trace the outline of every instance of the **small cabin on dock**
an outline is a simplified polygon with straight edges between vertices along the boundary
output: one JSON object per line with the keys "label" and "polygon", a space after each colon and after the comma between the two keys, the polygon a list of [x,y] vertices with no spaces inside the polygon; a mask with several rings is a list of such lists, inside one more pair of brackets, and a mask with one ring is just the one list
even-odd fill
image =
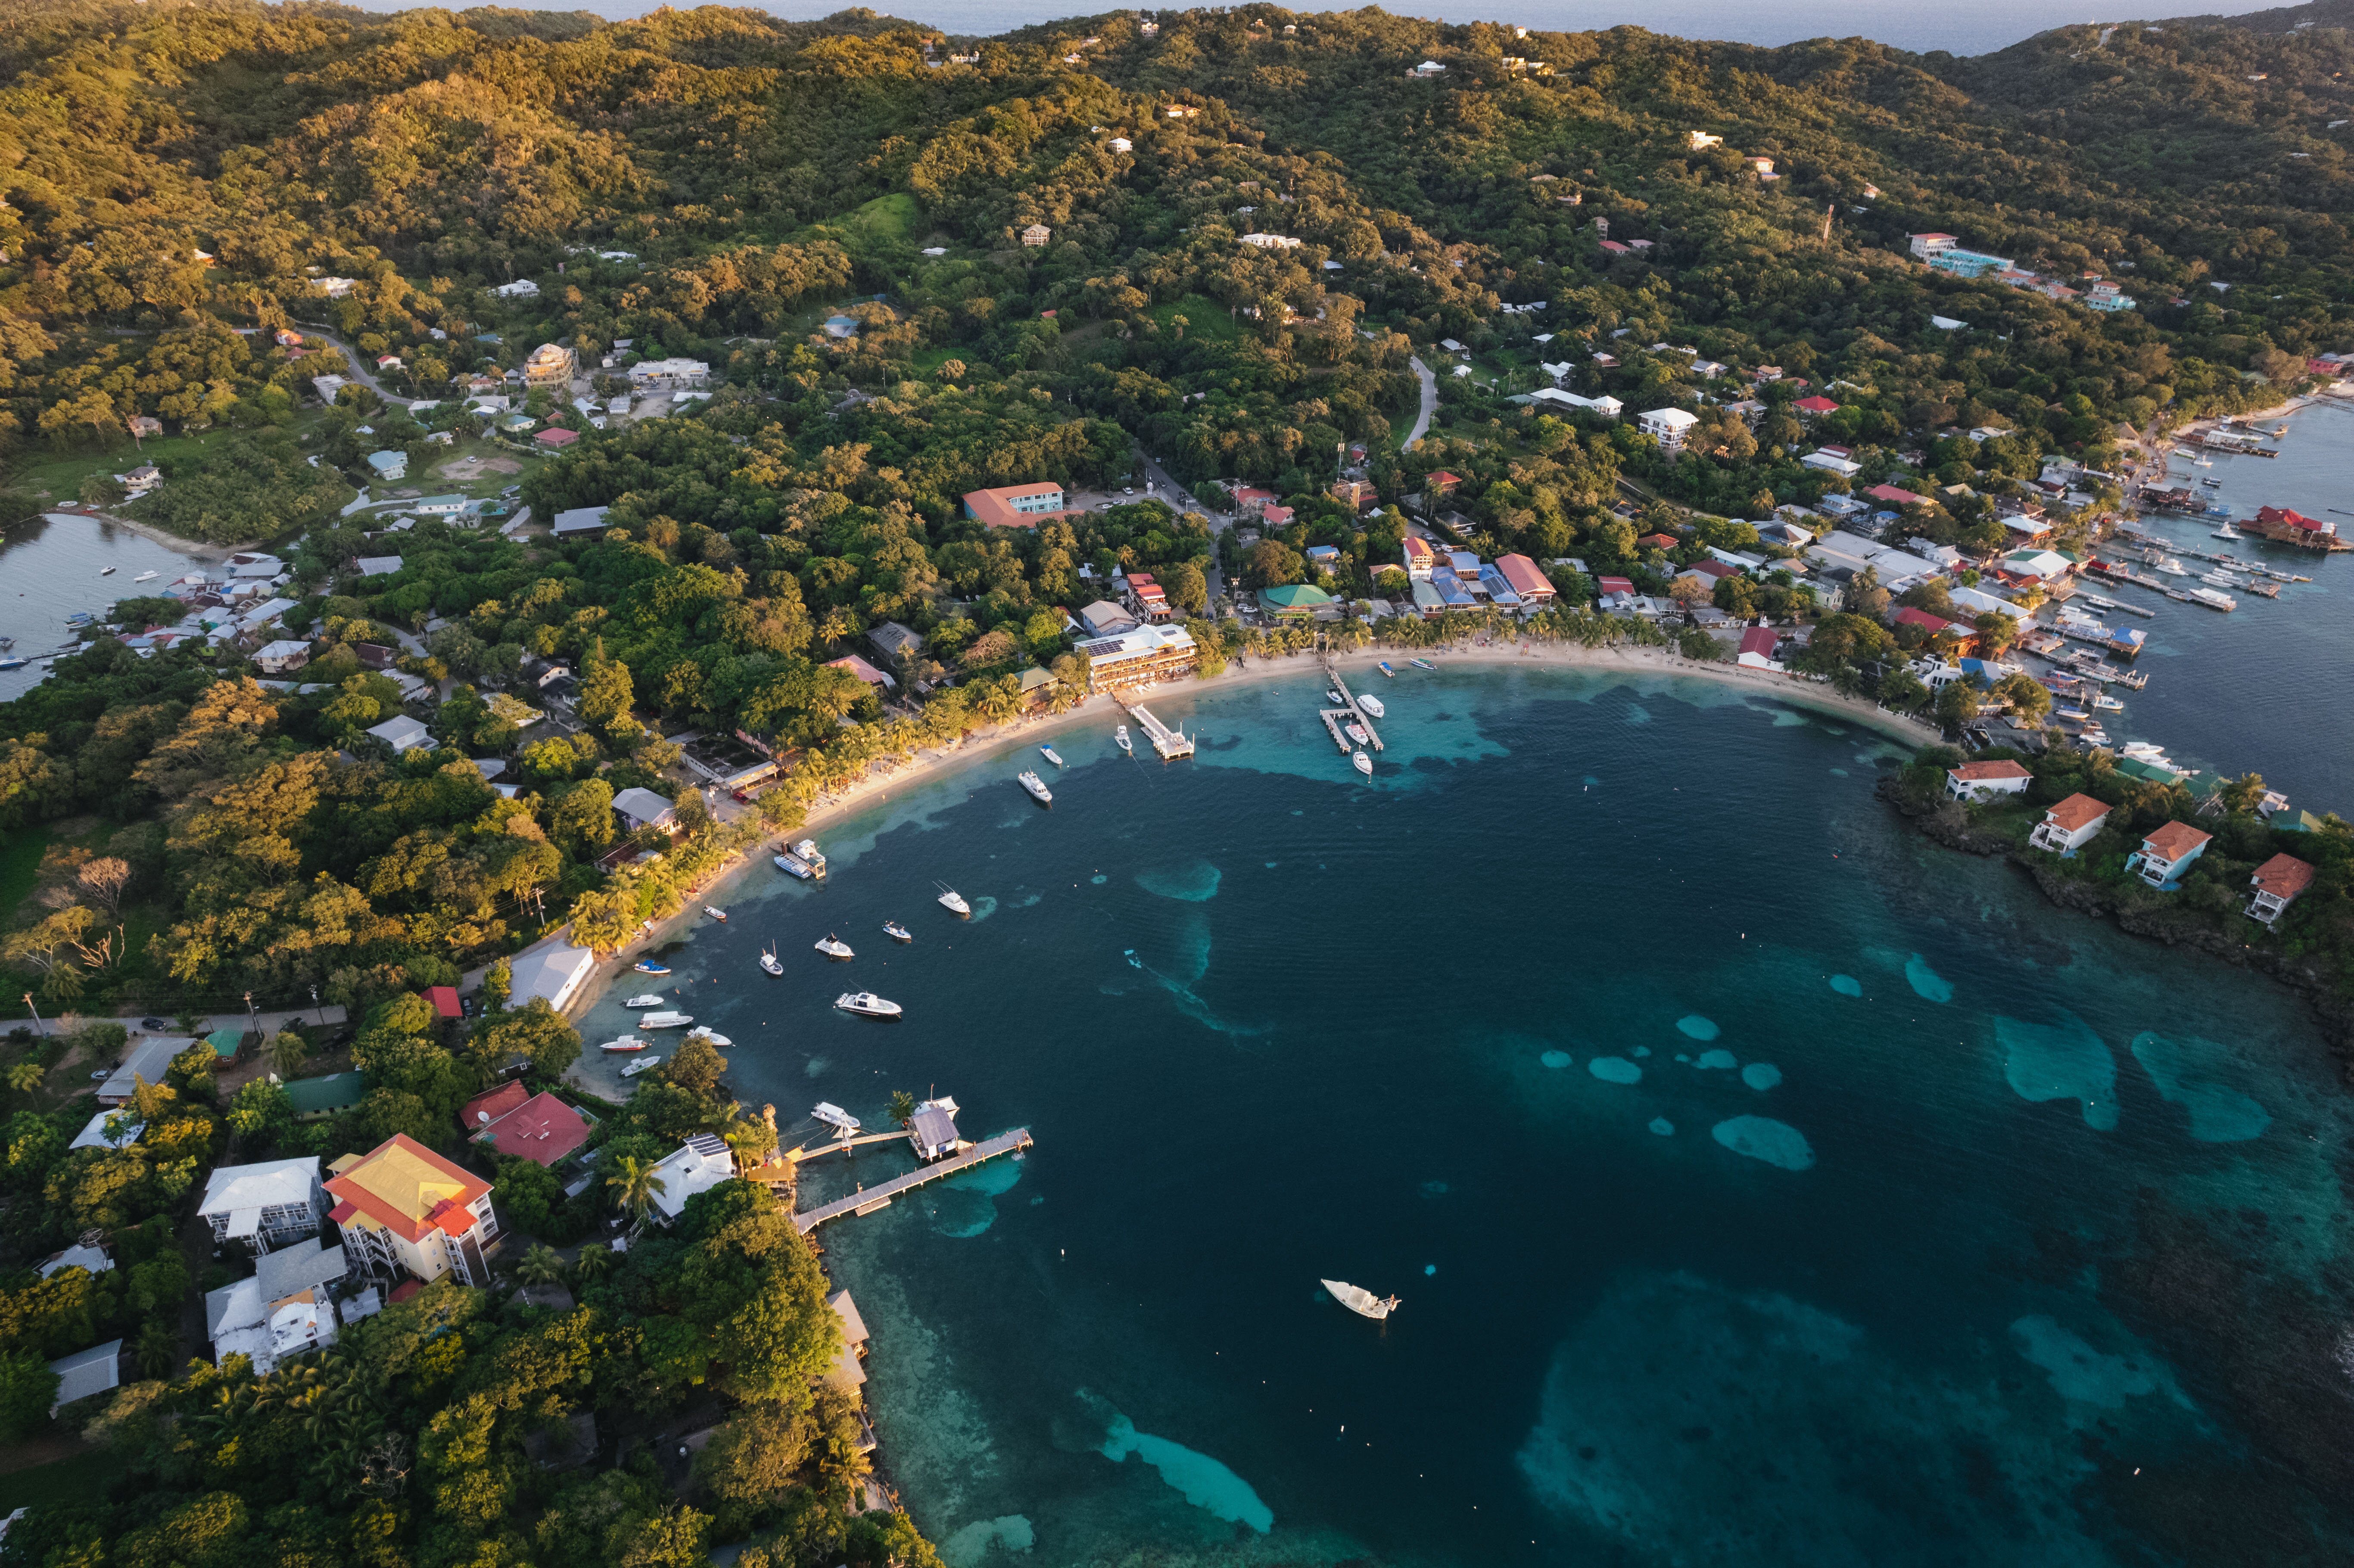
{"label": "small cabin on dock", "polygon": [[953,1103],[934,1100],[919,1104],[909,1123],[909,1135],[917,1158],[929,1161],[955,1152],[960,1140],[953,1118]]}

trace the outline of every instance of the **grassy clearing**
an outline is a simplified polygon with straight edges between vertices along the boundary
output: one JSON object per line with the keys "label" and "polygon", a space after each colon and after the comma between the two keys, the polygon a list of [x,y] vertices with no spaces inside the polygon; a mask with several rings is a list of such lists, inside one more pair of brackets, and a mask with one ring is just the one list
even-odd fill
{"label": "grassy clearing", "polygon": [[48,828],[32,825],[0,837],[0,916],[16,910],[29,895],[37,883],[39,865],[52,840]]}
{"label": "grassy clearing", "polygon": [[1238,323],[1224,305],[1199,294],[1190,294],[1174,302],[1151,307],[1148,313],[1164,331],[1173,331],[1173,319],[1181,314],[1187,319],[1187,337],[1199,337],[1218,342],[1232,342],[1239,339],[1241,333]]}
{"label": "grassy clearing", "polygon": [[111,1450],[92,1449],[63,1459],[0,1473],[0,1516],[19,1508],[38,1505],[84,1503],[102,1494],[104,1487],[122,1467],[122,1460]]}
{"label": "grassy clearing", "polygon": [[903,192],[887,195],[863,205],[840,220],[854,249],[878,249],[907,245],[922,214],[913,196]]}

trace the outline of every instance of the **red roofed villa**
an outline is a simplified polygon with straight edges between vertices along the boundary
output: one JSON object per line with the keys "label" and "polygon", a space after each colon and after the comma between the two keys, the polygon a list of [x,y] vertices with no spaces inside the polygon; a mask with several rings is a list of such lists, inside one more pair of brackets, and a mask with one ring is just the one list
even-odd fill
{"label": "red roofed villa", "polygon": [[486,1286],[491,1278],[483,1250],[500,1233],[490,1197],[491,1184],[401,1133],[363,1156],[346,1155],[334,1161],[324,1192],[336,1202],[328,1217],[340,1228],[348,1258],[355,1269],[376,1278],[396,1281],[405,1275],[428,1282],[453,1273],[465,1285]]}
{"label": "red roofed villa", "polygon": [[1781,668],[1773,658],[1778,641],[1777,634],[1769,627],[1752,627],[1743,632],[1737,656],[1737,663],[1744,668],[1773,670]]}
{"label": "red roofed villa", "polygon": [[962,498],[966,515],[990,527],[1035,527],[1040,522],[1066,515],[1063,488],[1057,483],[1043,482],[1032,484],[982,490],[966,493]]}
{"label": "red roofed villa", "polygon": [[2317,873],[2312,865],[2286,853],[2276,854],[2258,867],[2251,878],[2254,892],[2246,912],[2251,917],[2271,927],[2293,901],[2311,885]]}
{"label": "red roofed villa", "polygon": [[468,1103],[459,1115],[461,1127],[474,1141],[490,1145],[498,1155],[525,1158],[544,1167],[555,1166],[586,1145],[592,1126],[579,1110],[550,1093],[531,1094],[519,1083],[508,1083]]}
{"label": "red roofed villa", "polygon": [[853,654],[827,662],[824,667],[841,670],[855,677],[871,686],[885,690],[896,690],[896,680],[858,655]]}
{"label": "red roofed villa", "polygon": [[2095,836],[2105,823],[2111,808],[2102,801],[2083,793],[2074,793],[2047,810],[2044,819],[2031,834],[2031,846],[2067,856]]}
{"label": "red roofed villa", "polygon": [[1840,406],[1834,401],[1819,395],[1798,400],[1795,406],[1799,412],[1810,416],[1819,416],[1838,411]]}
{"label": "red roofed villa", "polygon": [[2033,778],[2027,768],[2015,760],[1969,761],[1948,770],[1947,794],[1957,800],[1978,801],[2000,794],[2022,794]]}
{"label": "red roofed villa", "polygon": [[1552,601],[1556,596],[1555,588],[1531,558],[1517,553],[1499,556],[1495,563],[1497,570],[1516,595],[1527,603],[1541,604]]}
{"label": "red roofed villa", "polygon": [[2211,842],[2211,835],[2180,821],[2168,821],[2145,837],[2140,852],[2127,861],[2127,867],[2151,886],[2169,891],[2179,884],[2181,875]]}
{"label": "red roofed villa", "polygon": [[457,1020],[462,1016],[462,1009],[456,988],[446,986],[434,986],[427,989],[424,993],[425,1000],[433,1007],[438,1017],[444,1021]]}
{"label": "red roofed villa", "polygon": [[533,439],[535,443],[546,449],[558,450],[570,446],[579,440],[579,432],[562,427],[550,427],[535,433]]}
{"label": "red roofed villa", "polygon": [[1864,493],[1871,498],[1898,507],[1918,503],[1925,503],[1925,498],[1890,484],[1883,483],[1872,487]]}

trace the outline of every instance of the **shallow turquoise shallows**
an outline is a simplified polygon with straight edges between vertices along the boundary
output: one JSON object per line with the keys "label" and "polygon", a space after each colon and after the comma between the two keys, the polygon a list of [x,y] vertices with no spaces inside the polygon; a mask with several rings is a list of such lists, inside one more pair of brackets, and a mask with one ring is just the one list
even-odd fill
{"label": "shallow turquoise shallows", "polygon": [[[735,917],[674,950],[681,1005],[733,1038],[731,1084],[790,1128],[824,1098],[880,1127],[892,1090],[954,1095],[968,1138],[1027,1126],[1035,1150],[818,1234],[874,1334],[869,1385],[885,1471],[958,1568],[1000,1563],[1829,1564],[2208,1561],[2202,1519],[2316,1531],[2310,1558],[2347,1560],[2346,1501],[2325,1488],[2341,1428],[2305,1403],[2345,1316],[2325,1287],[2349,1237],[2334,1159],[2350,1118],[2320,1041],[2293,998],[2245,974],[2048,907],[2013,868],[1927,846],[1872,795],[1897,750],[1859,727],[1721,684],[1447,663],[1373,683],[1389,708],[1375,777],[1361,782],[1322,733],[1315,675],[1155,694],[1155,712],[1203,737],[1191,764],[1123,758],[1104,718],[1055,735],[1068,766],[1044,811],[1016,787],[1029,736],[820,834],[833,869],[813,888],[755,869],[723,895]],[[905,1150],[880,1145],[808,1168],[805,1204],[908,1170]],[[1404,1298],[1386,1324],[1352,1316],[1321,1288],[1327,1277]],[[854,987],[902,1003],[896,1026],[832,1010]],[[993,915],[958,922],[933,902],[939,880]],[[831,931],[859,949],[845,966],[808,950]],[[600,1040],[626,1019],[608,999],[585,1024]]]}

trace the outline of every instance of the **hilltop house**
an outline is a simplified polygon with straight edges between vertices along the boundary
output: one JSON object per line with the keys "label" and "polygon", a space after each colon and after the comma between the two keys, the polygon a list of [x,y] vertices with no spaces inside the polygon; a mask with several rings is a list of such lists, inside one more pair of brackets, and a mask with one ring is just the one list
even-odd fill
{"label": "hilltop house", "polygon": [[2099,832],[2112,808],[2092,797],[2076,792],[2047,810],[2044,819],[2033,831],[2030,839],[2031,846],[2063,855],[2073,853]]}

